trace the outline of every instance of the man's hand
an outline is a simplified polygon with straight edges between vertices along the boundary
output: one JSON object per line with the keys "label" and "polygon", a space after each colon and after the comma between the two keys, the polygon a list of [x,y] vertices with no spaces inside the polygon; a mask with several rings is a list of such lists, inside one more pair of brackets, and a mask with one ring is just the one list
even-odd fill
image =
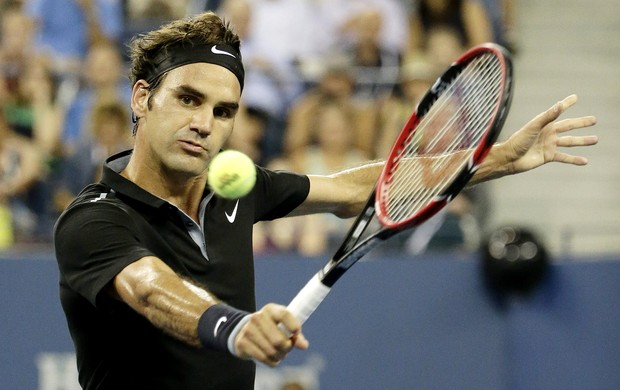
{"label": "man's hand", "polygon": [[273,304],[267,304],[260,310],[252,314],[250,319],[238,334],[235,341],[235,352],[241,358],[252,359],[272,367],[277,366],[293,348],[305,350],[310,345],[301,332],[301,326],[298,321],[284,306]]}
{"label": "man's hand", "polygon": [[519,130],[509,137],[505,142],[495,145],[475,175],[470,184],[474,184],[508,175],[525,172],[550,162],[558,162],[580,166],[588,164],[587,158],[564,152],[558,149],[564,147],[587,146],[595,145],[598,141],[598,137],[594,135],[578,136],[564,135],[562,134],[575,129],[587,128],[596,124],[596,118],[592,116],[565,119],[556,121],[560,115],[577,102],[577,95],[570,95],[535,117]]}
{"label": "man's hand", "polygon": [[588,162],[587,158],[566,153],[559,150],[560,147],[588,146],[598,143],[598,137],[593,135],[583,136],[571,136],[562,134],[572,130],[593,126],[596,122],[596,118],[592,116],[573,118],[555,121],[560,115],[577,102],[577,95],[570,95],[547,110],[534,118],[521,129],[512,135],[503,145],[506,160],[511,166],[510,173],[518,173],[530,170],[549,162],[558,162],[576,165],[584,165]]}

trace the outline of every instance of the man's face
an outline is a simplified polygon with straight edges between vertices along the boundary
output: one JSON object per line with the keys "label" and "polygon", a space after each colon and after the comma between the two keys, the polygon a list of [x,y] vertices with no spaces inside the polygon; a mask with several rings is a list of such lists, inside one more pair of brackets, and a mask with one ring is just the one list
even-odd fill
{"label": "man's face", "polygon": [[[141,97],[139,89],[134,88],[134,99],[132,108],[141,121],[136,137],[136,152],[139,150],[149,168],[158,174],[171,175],[180,179],[198,176],[204,174],[212,157],[216,155],[231,134],[240,96],[240,88],[237,78],[227,69],[217,65],[206,63],[194,63],[170,70],[156,90]],[[150,108],[146,106],[150,95]]]}

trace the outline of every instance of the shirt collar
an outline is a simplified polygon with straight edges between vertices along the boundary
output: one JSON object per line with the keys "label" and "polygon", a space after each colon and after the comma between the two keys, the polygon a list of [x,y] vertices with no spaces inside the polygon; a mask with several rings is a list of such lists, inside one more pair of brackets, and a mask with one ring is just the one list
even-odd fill
{"label": "shirt collar", "polygon": [[155,208],[159,208],[168,204],[166,201],[156,196],[145,190],[130,180],[124,177],[120,174],[127,165],[132,154],[133,150],[127,150],[111,156],[104,163],[101,182],[111,187],[118,195],[131,198]]}

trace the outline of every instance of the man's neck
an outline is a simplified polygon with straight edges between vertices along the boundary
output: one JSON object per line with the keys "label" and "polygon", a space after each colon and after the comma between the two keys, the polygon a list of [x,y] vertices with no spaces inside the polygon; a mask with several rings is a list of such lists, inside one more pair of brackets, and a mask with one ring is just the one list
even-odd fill
{"label": "man's neck", "polygon": [[120,172],[121,175],[150,193],[174,205],[184,212],[194,220],[198,222],[198,216],[199,208],[207,181],[205,176],[198,176],[191,178],[181,178],[177,175],[167,174],[163,172],[153,169],[145,164],[137,164],[132,156],[126,168]]}

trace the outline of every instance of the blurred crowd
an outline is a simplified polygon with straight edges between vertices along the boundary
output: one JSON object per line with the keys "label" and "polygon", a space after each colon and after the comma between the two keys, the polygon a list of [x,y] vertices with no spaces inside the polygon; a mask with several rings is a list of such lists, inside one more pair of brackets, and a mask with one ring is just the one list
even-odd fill
{"label": "blurred crowd", "polygon": [[[441,71],[467,48],[483,42],[495,41],[515,52],[513,0],[7,0],[0,0],[0,249],[51,243],[54,220],[85,185],[97,180],[104,158],[132,146],[130,100],[131,86],[127,77],[126,45],[133,36],[168,21],[212,9],[231,23],[241,37],[246,76],[240,111],[228,146],[244,152],[260,165],[312,174],[324,174],[385,156],[394,138],[423,94]],[[474,249],[483,231],[491,202],[484,184],[462,194],[446,210],[412,234],[390,244],[413,254],[437,248]],[[308,256],[323,254],[339,242],[351,222],[328,216],[310,216],[256,225],[255,252],[293,251]]]}

